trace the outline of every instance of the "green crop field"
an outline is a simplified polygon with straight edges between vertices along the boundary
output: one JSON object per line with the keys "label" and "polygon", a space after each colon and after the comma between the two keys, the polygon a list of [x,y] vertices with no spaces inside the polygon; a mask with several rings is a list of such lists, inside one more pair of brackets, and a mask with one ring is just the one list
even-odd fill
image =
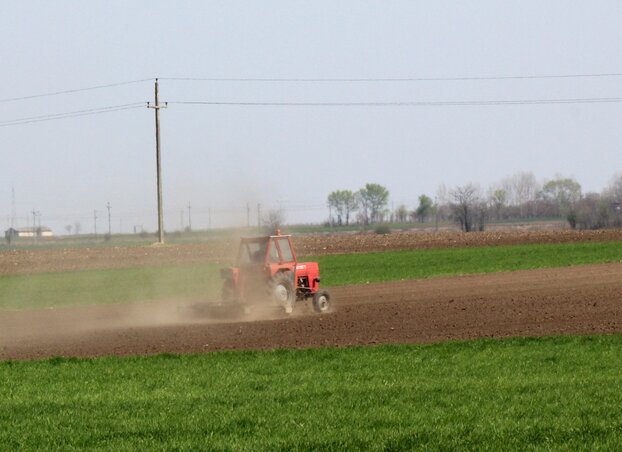
{"label": "green crop field", "polygon": [[320,262],[323,282],[329,285],[341,285],[443,276],[509,271],[622,261],[622,242],[608,242],[553,244],[517,245],[472,248],[436,249],[359,254],[349,254],[311,258]]}
{"label": "green crop field", "polygon": [[0,309],[12,309],[91,304],[122,303],[141,301],[169,299],[190,299],[197,297],[213,296],[218,293],[221,282],[217,266],[212,264],[148,267],[135,267],[120,269],[88,270],[83,271],[4,276],[0,277]]}
{"label": "green crop field", "polygon": [[[524,245],[450,249],[438,249],[308,257],[302,259],[318,260],[321,266],[322,282],[327,287],[340,285],[433,277],[437,276],[493,272],[622,261],[622,242],[586,242],[570,244]],[[209,264],[185,265],[96,270],[4,276],[0,277],[0,309],[11,309],[86,304],[121,303],[152,300],[181,299],[208,299],[220,296],[220,279],[217,265]]]}
{"label": "green crop field", "polygon": [[174,449],[281,450],[410,450],[414,449],[521,450],[529,449],[556,450],[616,450],[622,441],[622,336],[602,336],[458,342],[429,345],[258,352],[225,352],[200,355],[86,359],[54,359],[31,362],[0,362],[0,444],[3,450],[97,448],[116,450]]}

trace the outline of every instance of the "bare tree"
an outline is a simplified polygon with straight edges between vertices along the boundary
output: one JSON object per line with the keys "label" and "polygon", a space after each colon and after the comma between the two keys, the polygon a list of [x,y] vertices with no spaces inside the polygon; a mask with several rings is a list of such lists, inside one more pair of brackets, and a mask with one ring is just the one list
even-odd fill
{"label": "bare tree", "polygon": [[272,233],[283,225],[285,219],[282,210],[278,209],[270,209],[263,218],[263,225],[269,228]]}
{"label": "bare tree", "polygon": [[613,176],[609,184],[602,194],[602,200],[608,207],[611,219],[608,224],[614,227],[622,227],[622,173],[618,173]]}
{"label": "bare tree", "polygon": [[449,192],[452,200],[450,204],[453,218],[460,226],[462,231],[466,232],[470,232],[476,229],[483,230],[486,219],[486,210],[485,203],[481,202],[480,189],[472,183],[464,186],[459,186]]}
{"label": "bare tree", "polygon": [[622,203],[622,173],[618,173],[613,176],[605,190],[603,192],[603,197],[609,200],[609,202],[618,203]]}
{"label": "bare tree", "polygon": [[535,177],[532,172],[520,172],[511,177],[511,182],[515,198],[515,203],[519,206],[520,212],[520,216],[523,217],[528,213],[527,208],[528,203],[535,200],[538,189],[538,185]]}

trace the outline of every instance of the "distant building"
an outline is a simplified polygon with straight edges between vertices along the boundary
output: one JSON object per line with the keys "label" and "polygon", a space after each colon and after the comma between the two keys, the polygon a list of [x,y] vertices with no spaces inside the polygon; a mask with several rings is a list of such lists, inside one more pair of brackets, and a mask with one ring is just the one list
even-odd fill
{"label": "distant building", "polygon": [[5,231],[5,237],[9,242],[15,239],[23,238],[46,237],[51,237],[54,235],[52,230],[48,227],[42,226],[43,227],[32,228],[34,227],[14,228],[10,228]]}

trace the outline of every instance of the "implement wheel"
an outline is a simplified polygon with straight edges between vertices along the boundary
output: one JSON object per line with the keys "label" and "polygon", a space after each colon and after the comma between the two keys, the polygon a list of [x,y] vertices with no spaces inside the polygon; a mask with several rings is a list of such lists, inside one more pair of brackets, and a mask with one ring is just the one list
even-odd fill
{"label": "implement wheel", "polygon": [[270,285],[270,293],[273,299],[278,305],[283,307],[288,314],[292,313],[295,301],[295,291],[293,279],[293,273],[289,271],[279,273],[272,278]]}
{"label": "implement wheel", "polygon": [[329,293],[325,290],[320,290],[314,294],[313,299],[313,307],[316,312],[321,313],[325,313],[329,311],[330,307],[330,297]]}

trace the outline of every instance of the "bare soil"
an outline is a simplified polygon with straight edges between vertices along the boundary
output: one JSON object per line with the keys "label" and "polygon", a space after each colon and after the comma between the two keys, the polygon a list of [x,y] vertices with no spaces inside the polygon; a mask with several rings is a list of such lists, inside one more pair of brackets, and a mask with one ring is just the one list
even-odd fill
{"label": "bare soil", "polygon": [[[0,251],[0,275],[25,274],[141,266],[210,263],[228,265],[234,260],[238,241],[235,236],[188,244],[153,246],[77,248],[52,248],[48,249]],[[622,230],[581,231],[563,230],[517,230],[510,230],[464,233],[447,231],[441,232],[407,231],[381,235],[372,233],[336,234],[325,234],[294,237],[297,254],[301,256],[373,252],[435,248],[451,248],[524,244],[562,243],[622,240]]]}
{"label": "bare soil", "polygon": [[314,314],[308,306],[298,306],[294,317],[264,312],[240,319],[215,318],[172,300],[168,303],[79,307],[30,311],[0,311],[0,359],[27,359],[62,356],[142,355],[167,352],[182,353],[237,349],[303,348],[325,346],[344,346],[389,343],[421,343],[470,338],[573,334],[622,333],[622,263],[563,268],[362,285],[334,288],[332,294],[335,301],[333,312],[322,315]]}

